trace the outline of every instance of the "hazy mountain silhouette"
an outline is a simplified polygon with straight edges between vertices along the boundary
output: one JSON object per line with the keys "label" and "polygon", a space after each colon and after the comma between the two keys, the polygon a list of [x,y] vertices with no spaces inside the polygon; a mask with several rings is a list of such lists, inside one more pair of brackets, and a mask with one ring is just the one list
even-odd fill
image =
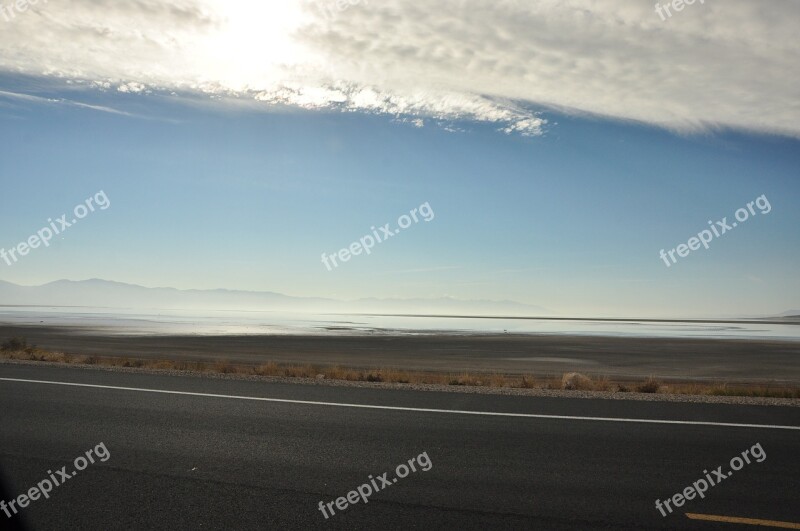
{"label": "hazy mountain silhouette", "polygon": [[463,300],[447,297],[431,299],[385,299],[369,298],[350,301],[321,298],[288,296],[278,293],[218,289],[210,290],[181,290],[173,288],[149,288],[137,285],[96,279],[82,281],[60,280],[38,286],[22,286],[0,280],[0,305],[67,306],[118,308],[205,310],[266,310],[308,312],[403,313],[450,315],[539,316],[551,313],[540,307],[509,301]]}

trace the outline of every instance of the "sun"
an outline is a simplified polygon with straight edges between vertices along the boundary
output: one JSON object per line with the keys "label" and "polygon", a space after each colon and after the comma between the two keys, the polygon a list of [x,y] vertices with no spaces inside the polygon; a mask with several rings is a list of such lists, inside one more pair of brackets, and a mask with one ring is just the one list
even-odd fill
{"label": "sun", "polygon": [[203,76],[218,81],[226,88],[236,91],[251,89],[260,90],[274,87],[285,77],[287,69],[302,64],[309,54],[295,37],[296,32],[309,18],[298,1],[212,0],[210,5],[218,24],[203,41],[202,48],[196,56]]}

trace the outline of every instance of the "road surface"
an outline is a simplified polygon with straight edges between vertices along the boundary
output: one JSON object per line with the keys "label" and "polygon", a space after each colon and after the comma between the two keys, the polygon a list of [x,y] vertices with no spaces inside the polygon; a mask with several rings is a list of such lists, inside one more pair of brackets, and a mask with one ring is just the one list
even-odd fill
{"label": "road surface", "polygon": [[[752,525],[690,519],[686,513],[717,519],[744,518],[799,524],[800,408],[526,397],[405,391],[273,383],[0,363],[0,471],[4,477],[3,500],[8,502],[60,469],[75,470],[75,458],[103,443],[110,455],[104,463],[98,460],[20,511],[27,529],[415,529],[759,529]],[[730,472],[729,460],[758,443],[767,457],[751,463],[663,518],[654,501],[670,498],[720,466]],[[330,503],[385,473],[396,478],[396,467],[424,453],[430,458],[430,470],[413,472],[359,502],[324,518],[318,502]],[[12,522],[0,512],[0,529]]]}

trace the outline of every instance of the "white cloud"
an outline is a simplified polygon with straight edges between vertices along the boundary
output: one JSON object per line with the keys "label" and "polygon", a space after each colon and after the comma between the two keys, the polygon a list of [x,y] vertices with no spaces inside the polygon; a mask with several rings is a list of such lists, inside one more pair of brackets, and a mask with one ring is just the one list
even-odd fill
{"label": "white cloud", "polygon": [[800,136],[800,45],[796,36],[800,3],[787,0],[771,0],[768,7],[756,0],[695,3],[662,22],[651,3],[631,0],[609,4],[585,0],[438,0],[434,2],[395,0],[356,2],[343,11],[326,11],[309,2],[228,0],[178,0],[168,3],[155,0],[73,0],[41,3],[0,26],[0,71],[90,81],[84,86],[138,94],[149,90],[194,91],[251,98],[274,104],[398,115],[411,121],[429,118],[435,123],[462,120],[489,122],[508,134],[538,135],[547,124],[530,108],[542,106],[632,120],[683,131],[728,127]]}
{"label": "white cloud", "polygon": [[118,92],[129,93],[137,93],[142,92],[146,90],[146,86],[141,83],[133,82],[126,83],[120,84],[117,88]]}
{"label": "white cloud", "polygon": [[4,91],[0,90],[0,98],[5,98],[42,104],[61,104],[75,106],[113,114],[128,116],[137,116],[130,113],[105,106],[93,105],[61,98],[48,98],[21,93]]}

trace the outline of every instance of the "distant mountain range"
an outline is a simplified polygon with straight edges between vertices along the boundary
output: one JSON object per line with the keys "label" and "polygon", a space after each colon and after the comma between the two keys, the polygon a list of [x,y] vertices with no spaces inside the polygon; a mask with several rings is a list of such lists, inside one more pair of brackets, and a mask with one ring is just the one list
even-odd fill
{"label": "distant mountain range", "polygon": [[246,310],[328,313],[386,313],[452,315],[521,316],[547,316],[552,313],[541,307],[509,301],[463,300],[448,297],[429,299],[380,299],[372,298],[349,301],[322,298],[294,297],[272,292],[256,292],[219,289],[211,290],[181,290],[173,288],[149,288],[137,285],[96,279],[82,281],[60,280],[38,286],[22,286],[0,280],[0,305],[13,306],[69,306],[119,308],[190,310]]}

